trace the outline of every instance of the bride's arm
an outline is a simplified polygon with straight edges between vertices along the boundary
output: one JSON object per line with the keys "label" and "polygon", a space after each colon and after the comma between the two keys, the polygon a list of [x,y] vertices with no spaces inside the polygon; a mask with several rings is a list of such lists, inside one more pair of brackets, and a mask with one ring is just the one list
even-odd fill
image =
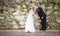
{"label": "bride's arm", "polygon": [[35,14],[34,13],[34,18],[35,16],[40,23],[41,21],[41,20],[39,16]]}
{"label": "bride's arm", "polygon": [[34,17],[37,17],[35,18],[40,19],[40,17],[34,13]]}

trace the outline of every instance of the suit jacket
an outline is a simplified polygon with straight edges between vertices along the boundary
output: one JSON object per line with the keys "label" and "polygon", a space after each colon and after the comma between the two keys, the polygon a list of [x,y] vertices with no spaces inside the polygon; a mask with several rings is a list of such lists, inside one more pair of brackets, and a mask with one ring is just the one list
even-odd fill
{"label": "suit jacket", "polygon": [[[46,23],[47,25],[46,19],[46,15],[41,7],[38,7],[37,11],[38,13],[39,18],[40,16],[42,26],[46,28]],[[43,18],[42,19],[42,17],[43,17]]]}
{"label": "suit jacket", "polygon": [[41,7],[38,7],[37,12],[38,12],[38,16],[41,18],[42,17],[46,17],[46,15]]}

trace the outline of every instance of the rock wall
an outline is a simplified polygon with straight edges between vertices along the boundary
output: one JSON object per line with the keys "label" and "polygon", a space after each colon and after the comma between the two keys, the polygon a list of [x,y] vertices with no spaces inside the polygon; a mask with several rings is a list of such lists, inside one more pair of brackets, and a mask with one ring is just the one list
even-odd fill
{"label": "rock wall", "polygon": [[[60,28],[60,0],[55,1],[57,0],[0,0],[0,29],[19,29],[24,28],[26,20],[27,14],[30,8],[31,8],[31,3],[32,5],[35,1],[39,6],[40,4],[40,8],[41,6],[42,8],[47,15],[47,26],[48,28],[46,29],[60,29],[59,26]],[[37,30],[38,29],[41,28],[38,26],[41,26],[39,22],[40,21],[36,19],[38,18],[34,18],[35,22],[35,26]],[[37,16],[37,13],[36,14]]]}

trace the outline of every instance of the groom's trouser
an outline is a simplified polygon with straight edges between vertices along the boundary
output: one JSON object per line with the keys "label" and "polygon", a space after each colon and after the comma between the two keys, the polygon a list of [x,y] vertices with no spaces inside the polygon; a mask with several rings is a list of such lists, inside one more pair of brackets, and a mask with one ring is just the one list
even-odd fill
{"label": "groom's trouser", "polygon": [[41,17],[41,28],[42,30],[46,30],[46,17],[43,17],[43,20]]}

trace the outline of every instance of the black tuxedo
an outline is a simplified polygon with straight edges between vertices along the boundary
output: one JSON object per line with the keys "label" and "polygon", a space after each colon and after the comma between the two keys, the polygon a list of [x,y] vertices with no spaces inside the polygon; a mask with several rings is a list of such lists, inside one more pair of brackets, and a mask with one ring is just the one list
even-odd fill
{"label": "black tuxedo", "polygon": [[[37,11],[38,13],[39,18],[40,16],[41,22],[41,27],[42,25],[41,30],[46,30],[46,15],[41,7],[38,7]],[[42,19],[42,17],[43,17],[43,18]]]}

